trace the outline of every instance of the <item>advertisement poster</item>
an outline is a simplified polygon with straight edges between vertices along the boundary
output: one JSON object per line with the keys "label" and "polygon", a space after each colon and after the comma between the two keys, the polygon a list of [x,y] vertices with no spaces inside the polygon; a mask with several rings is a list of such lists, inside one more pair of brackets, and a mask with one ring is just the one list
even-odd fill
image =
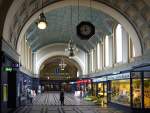
{"label": "advertisement poster", "polygon": [[3,84],[3,100],[5,103],[8,99],[8,85],[7,84]]}

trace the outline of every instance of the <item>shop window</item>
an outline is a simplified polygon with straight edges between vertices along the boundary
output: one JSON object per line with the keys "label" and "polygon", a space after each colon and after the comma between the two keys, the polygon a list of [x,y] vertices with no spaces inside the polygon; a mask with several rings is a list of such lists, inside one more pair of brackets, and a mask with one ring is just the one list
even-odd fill
{"label": "shop window", "polygon": [[142,100],[141,95],[141,73],[139,72],[132,72],[132,92],[133,98],[132,96],[133,101],[132,99],[133,103],[133,108],[141,108],[141,102],[142,102],[141,98]]}
{"label": "shop window", "polygon": [[112,81],[111,84],[111,91],[112,89],[111,98],[111,102],[112,102],[128,106],[130,105],[130,80],[128,79],[126,80],[120,80]]}
{"label": "shop window", "polygon": [[93,83],[93,96],[96,96],[97,94],[97,84],[95,83]]}
{"label": "shop window", "polygon": [[150,72],[145,72],[144,75],[144,107],[146,108],[150,108]]}
{"label": "shop window", "polygon": [[119,23],[118,26],[116,28],[115,37],[116,35],[115,39],[116,43],[116,61],[117,63],[122,62],[123,58],[122,59],[123,55],[122,48],[123,50],[122,45],[122,27]]}

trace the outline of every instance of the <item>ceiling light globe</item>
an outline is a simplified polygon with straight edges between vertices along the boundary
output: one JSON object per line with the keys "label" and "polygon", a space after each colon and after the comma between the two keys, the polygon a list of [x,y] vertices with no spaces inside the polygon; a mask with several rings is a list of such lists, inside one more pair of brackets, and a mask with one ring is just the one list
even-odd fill
{"label": "ceiling light globe", "polygon": [[39,21],[38,24],[38,28],[41,29],[46,29],[47,25],[48,24],[44,21]]}

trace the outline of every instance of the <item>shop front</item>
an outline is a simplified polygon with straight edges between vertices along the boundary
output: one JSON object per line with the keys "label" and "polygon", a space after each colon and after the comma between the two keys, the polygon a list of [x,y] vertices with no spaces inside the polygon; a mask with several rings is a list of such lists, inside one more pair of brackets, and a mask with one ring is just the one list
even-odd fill
{"label": "shop front", "polygon": [[130,92],[131,94],[130,89],[130,73],[122,73],[124,74],[119,74],[108,76],[107,79],[109,81],[110,85],[110,89],[109,93],[110,91],[109,97],[110,95],[110,99],[109,101],[113,103],[122,104],[120,105],[130,106]]}
{"label": "shop front", "polygon": [[108,88],[107,94],[109,98],[108,99],[109,102],[114,104],[118,104],[129,108],[136,109],[149,109],[150,107],[150,72],[140,71],[138,72],[130,72],[124,73],[108,76],[107,77],[107,81],[109,85]]}
{"label": "shop front", "polygon": [[97,78],[93,78],[92,83],[93,81],[93,96],[97,96],[99,100],[103,103],[107,104],[107,77],[105,76],[106,77]]}
{"label": "shop front", "polygon": [[92,96],[93,96],[99,99],[100,98],[105,98],[106,102],[112,105],[116,106],[116,104],[123,108],[129,108],[129,110],[139,110],[139,109],[143,111],[143,110],[145,111],[150,110],[150,71],[147,71],[137,70],[135,71],[125,72],[117,74],[107,75],[104,76],[99,78],[93,78],[92,81]]}
{"label": "shop front", "polygon": [[132,84],[132,95],[131,104],[133,109],[150,109],[150,72],[141,71],[139,72],[131,72],[132,77],[131,78],[132,82],[131,86]]}

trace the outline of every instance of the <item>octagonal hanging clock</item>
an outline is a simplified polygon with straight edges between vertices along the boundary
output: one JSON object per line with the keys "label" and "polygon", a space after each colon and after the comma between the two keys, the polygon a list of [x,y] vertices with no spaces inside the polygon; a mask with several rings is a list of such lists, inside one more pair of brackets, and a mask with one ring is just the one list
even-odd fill
{"label": "octagonal hanging clock", "polygon": [[91,22],[85,21],[80,22],[77,26],[77,35],[81,38],[79,39],[86,40],[87,40],[91,38],[95,33],[95,27]]}

